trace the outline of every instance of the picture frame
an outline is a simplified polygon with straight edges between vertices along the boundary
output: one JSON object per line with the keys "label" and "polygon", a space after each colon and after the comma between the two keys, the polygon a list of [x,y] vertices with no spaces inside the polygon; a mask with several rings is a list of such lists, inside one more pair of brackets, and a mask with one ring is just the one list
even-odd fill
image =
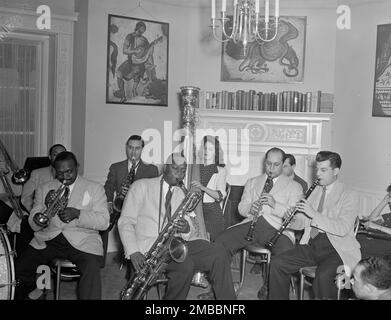
{"label": "picture frame", "polygon": [[[277,83],[304,83],[304,77],[305,51],[307,17],[287,16],[281,16],[279,21],[278,32],[276,38],[269,42],[265,42],[254,40],[247,45],[247,51],[245,55],[241,41],[235,44],[232,39],[222,43],[221,60],[221,81],[232,82],[254,82]],[[226,24],[227,33],[230,34],[232,29],[232,22],[231,18]]]}
{"label": "picture frame", "polygon": [[391,24],[383,24],[377,26],[377,34],[376,55],[373,97],[372,116],[377,117],[391,117]]}
{"label": "picture frame", "polygon": [[106,103],[117,104],[163,106],[168,106],[168,91],[169,27],[168,23],[137,18],[108,14],[108,23],[107,60],[106,91]]}

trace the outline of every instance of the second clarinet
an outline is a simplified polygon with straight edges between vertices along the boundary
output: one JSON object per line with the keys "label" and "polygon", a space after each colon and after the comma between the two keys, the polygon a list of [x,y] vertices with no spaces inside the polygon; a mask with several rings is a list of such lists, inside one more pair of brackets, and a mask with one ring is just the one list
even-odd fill
{"label": "second clarinet", "polygon": [[[279,230],[278,230],[268,242],[266,242],[265,247],[270,250],[273,248],[279,238],[288,226],[292,220],[295,215],[299,212],[297,209],[294,209],[284,221],[282,225]],[[304,197],[305,200],[308,199],[311,194],[315,188],[319,183],[319,179],[317,179],[311,186],[307,191]]]}
{"label": "second clarinet", "polygon": [[[250,213],[253,217],[249,229],[245,238],[245,240],[250,242],[253,240],[253,236],[256,224],[258,220],[260,213],[262,210],[262,204],[257,207],[253,204],[250,210]],[[263,195],[270,192],[273,186],[273,181],[271,175],[268,175],[266,180],[262,191],[257,202],[260,200]]]}

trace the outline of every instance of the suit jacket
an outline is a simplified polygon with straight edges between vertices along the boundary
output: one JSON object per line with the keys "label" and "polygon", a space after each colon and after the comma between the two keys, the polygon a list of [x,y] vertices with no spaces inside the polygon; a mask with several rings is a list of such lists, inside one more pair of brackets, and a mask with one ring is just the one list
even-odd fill
{"label": "suit jacket", "polygon": [[47,193],[53,189],[57,190],[60,185],[58,180],[51,181],[40,186],[37,191],[33,208],[29,217],[29,222],[33,230],[35,231],[33,240],[29,243],[36,249],[44,249],[46,246],[45,242],[54,238],[59,234],[62,233],[72,246],[81,251],[97,255],[103,255],[103,251],[102,240],[99,232],[107,229],[109,225],[109,215],[107,206],[107,202],[103,187],[99,184],[88,180],[78,175],[69,198],[68,207],[73,207],[80,210],[80,215],[79,219],[75,219],[69,223],[65,223],[56,215],[50,220],[49,227],[42,229],[33,222],[34,215],[38,212],[43,212],[46,208],[44,203]]}
{"label": "suit jacket", "polygon": [[[307,244],[310,238],[311,227],[313,226],[326,233],[328,238],[333,246],[340,256],[345,265],[349,266],[351,272],[361,258],[360,246],[354,235],[354,226],[359,210],[359,199],[357,193],[348,189],[345,185],[337,180],[327,196],[324,203],[322,213],[317,212],[312,220],[308,218],[303,214],[298,214],[292,225],[298,229],[304,227],[304,233],[300,242],[302,244]],[[307,201],[316,209],[321,199],[322,190],[322,186],[317,186]]]}
{"label": "suit jacket", "polygon": [[29,211],[31,211],[36,190],[37,190],[38,186],[47,182],[55,180],[55,169],[51,166],[35,169],[31,173],[30,179],[24,184],[22,192],[21,201],[25,208]]}
{"label": "suit jacket", "polygon": [[[161,230],[165,214],[165,196],[160,194],[161,176],[158,177],[149,179],[142,179],[134,182],[130,188],[124,202],[120,217],[118,221],[118,228],[120,237],[124,247],[125,257],[129,257],[133,253],[138,252],[145,253],[150,249],[159,234],[159,206],[161,205],[160,225]],[[173,187],[171,204],[172,208],[172,215],[185,197],[182,190],[178,187]],[[190,229],[189,233],[180,235],[183,239],[188,240],[191,238],[195,230],[190,218],[186,215],[185,218],[189,223]],[[160,195],[161,197],[161,204],[160,203]]]}
{"label": "suit jacket", "polygon": [[[120,162],[115,163],[110,166],[108,175],[104,187],[108,202],[112,202],[114,197],[114,192],[119,193],[121,185],[129,173],[128,166],[128,159]],[[144,178],[152,178],[158,176],[158,170],[156,166],[151,164],[145,164],[141,159],[139,165],[136,171],[135,181]]]}
{"label": "suit jacket", "polygon": [[[270,192],[273,196],[276,202],[274,209],[269,206],[263,206],[262,210],[263,216],[268,223],[276,229],[279,230],[282,224],[282,219],[289,208],[296,205],[297,202],[303,197],[302,188],[300,184],[284,175],[280,175]],[[248,180],[245,186],[241,200],[238,206],[239,213],[246,218],[241,223],[245,223],[252,220],[252,215],[249,214],[253,201],[254,202],[259,198],[267,178],[266,173]],[[286,229],[285,233],[294,243],[294,231]]]}

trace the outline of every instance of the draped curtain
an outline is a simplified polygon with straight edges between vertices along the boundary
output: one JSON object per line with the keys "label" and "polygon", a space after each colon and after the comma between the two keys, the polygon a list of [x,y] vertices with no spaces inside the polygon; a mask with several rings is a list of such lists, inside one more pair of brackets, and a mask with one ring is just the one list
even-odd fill
{"label": "draped curtain", "polygon": [[37,137],[37,129],[36,120],[38,107],[37,103],[40,81],[37,69],[37,44],[29,40],[5,39],[0,42],[0,137],[7,150],[11,157],[19,167],[23,167],[26,157],[35,155],[35,144]]}

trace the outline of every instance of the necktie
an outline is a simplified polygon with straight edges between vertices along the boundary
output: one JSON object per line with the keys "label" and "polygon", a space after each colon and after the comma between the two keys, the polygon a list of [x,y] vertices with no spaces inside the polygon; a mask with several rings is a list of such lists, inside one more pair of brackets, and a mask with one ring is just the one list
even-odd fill
{"label": "necktie", "polygon": [[68,199],[70,190],[71,189],[67,186],[66,186],[62,197],[65,199]]}
{"label": "necktie", "polygon": [[265,183],[264,188],[264,193],[268,193],[272,190],[273,186],[273,180],[269,175]]}
{"label": "necktie", "polygon": [[138,166],[134,164],[136,163],[133,163],[131,168],[130,171],[130,183],[131,185],[134,181],[135,177],[135,172],[137,167]]}
{"label": "necktie", "polygon": [[[325,199],[326,193],[326,186],[323,186],[321,198],[319,202],[318,209],[317,207],[317,212],[321,213],[323,211],[323,207]],[[319,233],[319,229],[317,228],[312,227],[311,229],[310,236],[312,239],[316,237]]]}
{"label": "necktie", "polygon": [[166,195],[165,201],[166,217],[168,221],[171,219],[171,204],[172,192],[171,190],[172,186],[169,186],[169,188]]}

